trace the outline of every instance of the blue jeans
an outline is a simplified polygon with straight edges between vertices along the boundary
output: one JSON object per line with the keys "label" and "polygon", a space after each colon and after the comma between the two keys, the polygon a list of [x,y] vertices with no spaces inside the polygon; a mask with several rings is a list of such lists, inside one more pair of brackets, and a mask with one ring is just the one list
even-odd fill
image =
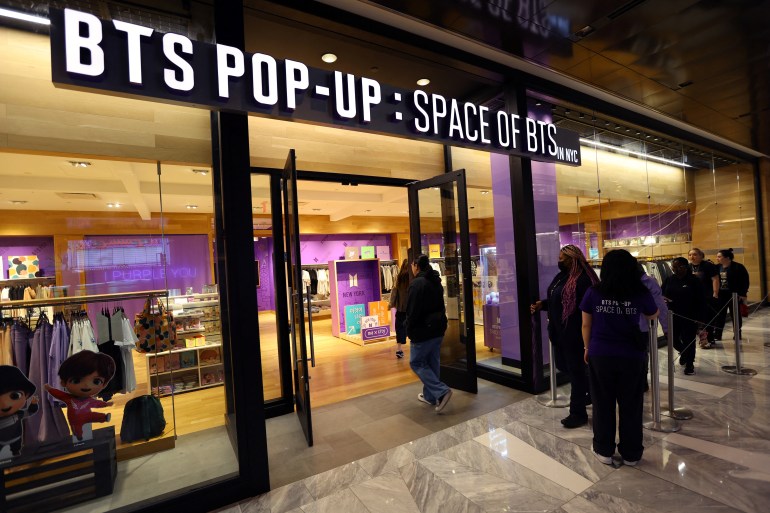
{"label": "blue jeans", "polygon": [[412,342],[410,353],[410,366],[423,383],[423,395],[426,400],[434,404],[449,391],[449,387],[440,380],[440,348],[443,337],[439,337],[420,342]]}

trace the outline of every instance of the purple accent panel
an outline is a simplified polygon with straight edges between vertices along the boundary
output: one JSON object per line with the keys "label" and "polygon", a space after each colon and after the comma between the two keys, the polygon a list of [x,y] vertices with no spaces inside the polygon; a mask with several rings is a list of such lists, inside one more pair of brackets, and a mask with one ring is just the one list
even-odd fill
{"label": "purple accent panel", "polygon": [[[499,334],[502,344],[501,351],[502,357],[521,361],[521,350],[519,332],[519,321],[517,307],[518,298],[517,293],[515,254],[514,233],[509,156],[491,153],[491,167],[496,251],[498,273],[499,307],[499,313],[500,323]],[[494,320],[485,318],[485,325]]]}
{"label": "purple accent panel", "polygon": [[346,246],[360,247],[363,246],[391,246],[391,234],[332,234],[330,235],[300,235],[300,251],[302,264],[321,264],[333,260],[343,259]]}
{"label": "purple accent panel", "polygon": [[[541,298],[546,296],[548,286],[558,271],[557,265],[560,248],[557,193],[556,182],[556,166],[552,163],[547,163],[532,161],[532,170],[536,236],[538,260],[539,289]],[[544,313],[541,318],[541,334],[543,362],[549,364],[548,338]],[[585,247],[584,243],[578,247]]]}
{"label": "purple accent panel", "polygon": [[258,241],[254,241],[254,246],[255,260],[259,262],[259,270],[260,274],[259,279],[260,285],[257,290],[257,295],[258,311],[271,310],[275,310],[275,298],[273,264],[273,259],[274,245],[272,237],[260,237]]}
{"label": "purple accent panel", "polygon": [[559,227],[559,241],[560,247],[570,244],[577,246],[585,255],[589,254],[587,252],[585,236],[585,225],[581,223],[579,224],[563,225]]}
{"label": "purple accent panel", "polygon": [[336,295],[332,295],[332,309],[338,312],[336,327],[337,333],[332,333],[336,336],[341,332],[345,332],[345,321],[344,316],[345,306],[359,304],[364,304],[368,310],[368,302],[379,301],[381,296],[380,278],[378,260],[352,260],[348,261],[329,262],[329,267],[336,266]]}
{"label": "purple accent panel", "polygon": [[20,256],[37,255],[41,272],[41,276],[55,276],[54,247],[54,242],[53,237],[23,237],[10,236],[6,237],[0,237],[0,256],[2,256],[0,279],[8,279],[8,256]]}
{"label": "purple accent panel", "polygon": [[[443,237],[441,233],[433,233],[429,234],[421,234],[421,246],[426,249],[431,244],[439,244],[441,247],[442,257],[444,248]],[[478,240],[479,239],[476,233],[469,234],[470,250],[470,255],[479,255]],[[456,244],[460,247],[460,236],[458,232]]]}
{"label": "purple accent panel", "polygon": [[612,239],[635,237],[654,235],[662,235],[684,233],[690,233],[691,229],[689,210],[678,211],[666,212],[650,216],[644,215],[609,220],[609,233],[607,238]]}
{"label": "purple accent panel", "polygon": [[[70,263],[77,262],[75,270],[85,274],[85,290],[77,283],[70,283],[70,295],[127,292],[162,289],[180,289],[183,294],[187,287],[192,287],[195,293],[201,293],[203,285],[212,283],[210,261],[210,252],[207,235],[170,235],[163,238],[159,236],[86,236],[82,243],[74,242],[70,252]],[[129,319],[133,320],[135,313],[142,311],[144,299],[120,301]],[[90,304],[88,310],[92,320],[103,305]]]}

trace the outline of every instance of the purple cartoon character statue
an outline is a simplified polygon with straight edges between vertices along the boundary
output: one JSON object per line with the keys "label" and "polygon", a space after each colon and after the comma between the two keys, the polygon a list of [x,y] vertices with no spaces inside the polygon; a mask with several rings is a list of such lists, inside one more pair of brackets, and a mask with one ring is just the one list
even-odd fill
{"label": "purple cartoon character statue", "polygon": [[23,444],[23,419],[32,415],[38,411],[38,399],[34,396],[37,387],[23,375],[21,370],[16,367],[7,365],[0,365],[0,460],[19,455]]}

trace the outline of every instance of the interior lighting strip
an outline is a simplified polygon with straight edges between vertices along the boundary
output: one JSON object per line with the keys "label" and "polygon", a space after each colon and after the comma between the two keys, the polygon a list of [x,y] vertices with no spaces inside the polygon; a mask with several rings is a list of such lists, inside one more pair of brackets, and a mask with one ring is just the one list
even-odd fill
{"label": "interior lighting strip", "polygon": [[604,148],[621,153],[642,157],[647,159],[665,163],[680,167],[694,167],[685,163],[672,160],[631,150],[628,150],[624,148],[584,138],[579,138],[580,142],[591,146]]}
{"label": "interior lighting strip", "polygon": [[0,8],[0,16],[11,18],[15,19],[39,24],[44,25],[50,25],[50,21],[49,19],[24,13],[3,8]]}

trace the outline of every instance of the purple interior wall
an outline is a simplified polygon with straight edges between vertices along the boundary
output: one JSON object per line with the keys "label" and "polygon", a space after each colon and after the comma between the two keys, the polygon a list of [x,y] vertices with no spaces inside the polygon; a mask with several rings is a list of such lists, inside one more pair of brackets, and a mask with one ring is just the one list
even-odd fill
{"label": "purple interior wall", "polygon": [[259,237],[259,240],[254,241],[254,248],[255,258],[259,263],[259,286],[257,290],[257,302],[259,311],[275,309],[275,294],[273,266],[273,260],[274,246],[272,237]]}
{"label": "purple interior wall", "polygon": [[583,253],[587,255],[585,232],[585,227],[583,223],[577,224],[565,225],[559,226],[559,241],[560,247],[570,244],[577,246]]}
{"label": "purple interior wall", "polygon": [[0,267],[0,279],[8,279],[8,256],[20,256],[37,255],[41,272],[39,276],[55,276],[54,247],[54,242],[53,237],[24,237],[9,236],[5,237],[0,237],[0,256],[2,260]]}
{"label": "purple interior wall", "polygon": [[[421,234],[421,243],[422,247],[427,247],[431,244],[439,244],[441,247],[442,256],[444,251],[443,236],[439,233],[433,233],[429,234]],[[479,255],[478,240],[477,234],[473,233],[469,234],[470,244],[470,255]],[[457,238],[457,245],[460,246],[460,237],[458,233]]]}
{"label": "purple interior wall", "polygon": [[303,264],[323,264],[333,260],[339,260],[344,259],[345,248],[351,246],[355,247],[368,246],[391,246],[391,234],[331,234],[329,235],[300,235],[300,246],[301,260]]}
{"label": "purple interior wall", "polygon": [[647,215],[608,220],[608,233],[607,238],[612,239],[635,237],[654,235],[662,235],[682,233],[691,233],[690,215],[688,210],[681,210],[646,216]]}

